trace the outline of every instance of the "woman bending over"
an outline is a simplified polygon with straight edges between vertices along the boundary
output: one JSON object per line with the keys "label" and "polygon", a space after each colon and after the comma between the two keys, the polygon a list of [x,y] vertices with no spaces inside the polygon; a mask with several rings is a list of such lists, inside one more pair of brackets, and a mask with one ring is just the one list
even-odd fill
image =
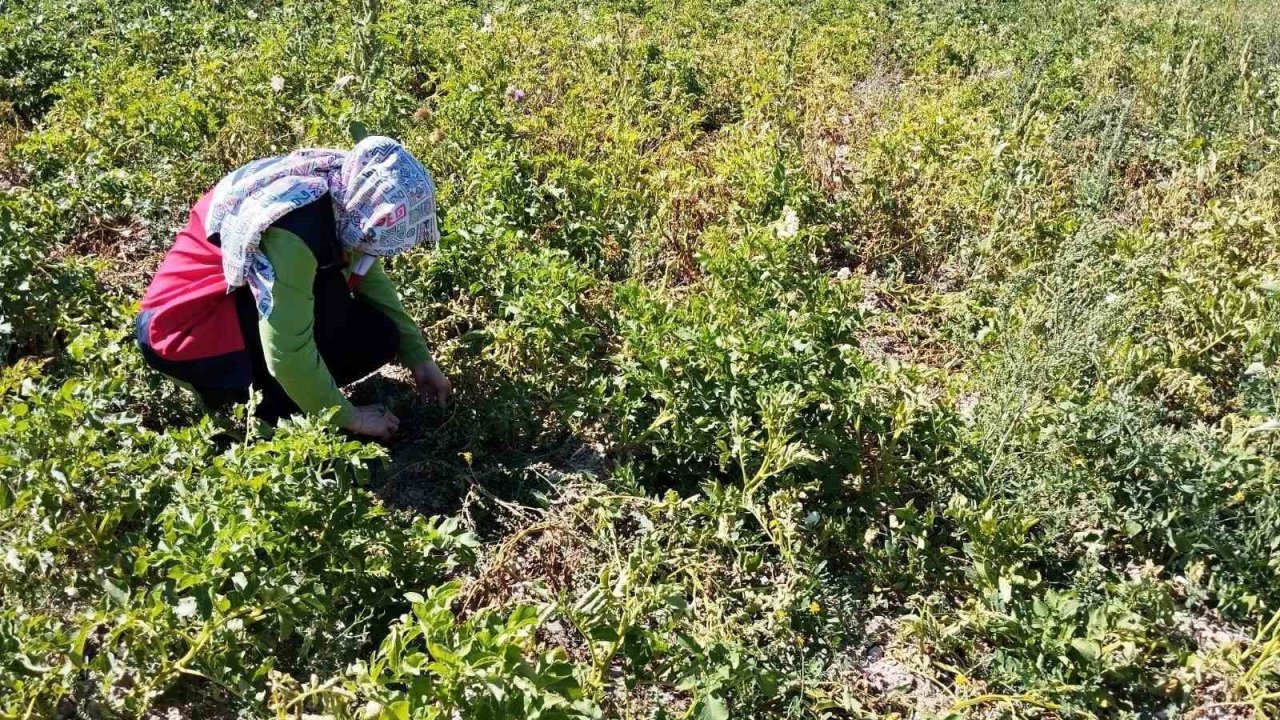
{"label": "woman bending over", "polygon": [[229,174],[199,199],[144,295],[136,324],[137,341],[149,365],[194,391],[208,410],[247,400],[251,387],[262,394],[257,415],[270,423],[299,412],[317,413],[336,407],[336,423],[352,432],[383,439],[398,431],[399,420],[380,406],[354,406],[339,389],[397,358],[411,370],[423,400],[445,403],[451,384],[437,366],[419,328],[407,314],[381,261],[418,245],[435,246],[438,241],[434,185],[429,173],[403,146],[390,138],[373,136],[360,141],[352,150],[310,149],[254,161]]}

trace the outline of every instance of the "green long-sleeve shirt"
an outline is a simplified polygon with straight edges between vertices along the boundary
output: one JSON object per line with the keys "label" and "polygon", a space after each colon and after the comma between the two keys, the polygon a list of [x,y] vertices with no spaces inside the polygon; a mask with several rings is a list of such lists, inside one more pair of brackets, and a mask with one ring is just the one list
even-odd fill
{"label": "green long-sleeve shirt", "polygon": [[[304,242],[293,233],[274,227],[265,232],[259,246],[275,271],[273,290],[274,308],[270,316],[259,320],[259,332],[268,369],[299,408],[306,413],[316,413],[335,407],[339,408],[335,421],[340,425],[346,424],[356,410],[340,391],[319,353],[314,340],[314,305],[313,286],[317,269],[317,261]],[[405,311],[393,284],[383,269],[381,261],[376,261],[358,285],[356,292],[382,310],[395,325],[400,335],[399,361],[410,367],[431,359],[430,351],[418,327]]]}

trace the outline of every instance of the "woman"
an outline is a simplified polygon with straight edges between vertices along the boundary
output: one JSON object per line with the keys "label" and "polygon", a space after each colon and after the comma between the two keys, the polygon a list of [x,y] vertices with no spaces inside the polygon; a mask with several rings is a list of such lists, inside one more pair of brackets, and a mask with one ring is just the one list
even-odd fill
{"label": "woman", "polygon": [[138,343],[148,364],[195,391],[207,409],[247,400],[250,386],[262,393],[257,415],[270,423],[297,412],[318,413],[335,407],[337,425],[358,434],[386,439],[398,430],[399,420],[380,406],[355,406],[338,390],[398,357],[412,372],[422,398],[445,404],[451,384],[437,367],[421,333],[406,312],[380,261],[422,243],[433,248],[438,241],[434,186],[429,173],[404,147],[390,138],[373,136],[361,140],[350,152],[315,148],[255,161],[226,176],[198,201],[146,292],[136,324]]}

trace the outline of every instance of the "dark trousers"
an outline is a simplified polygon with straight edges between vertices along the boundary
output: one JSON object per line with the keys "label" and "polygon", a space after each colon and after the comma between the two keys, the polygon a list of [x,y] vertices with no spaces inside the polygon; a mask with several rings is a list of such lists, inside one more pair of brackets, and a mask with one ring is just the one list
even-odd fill
{"label": "dark trousers", "polygon": [[[345,279],[339,269],[321,269],[315,281],[314,339],[321,358],[339,386],[346,385],[374,372],[394,359],[399,349],[399,335],[396,326],[380,309],[348,290]],[[255,413],[260,419],[273,424],[280,419],[301,412],[268,369],[258,328],[258,315],[251,292],[246,287],[237,291],[237,311],[252,369],[252,387],[263,395]],[[202,387],[194,382],[193,387],[206,407],[212,410],[248,400],[249,388]]]}

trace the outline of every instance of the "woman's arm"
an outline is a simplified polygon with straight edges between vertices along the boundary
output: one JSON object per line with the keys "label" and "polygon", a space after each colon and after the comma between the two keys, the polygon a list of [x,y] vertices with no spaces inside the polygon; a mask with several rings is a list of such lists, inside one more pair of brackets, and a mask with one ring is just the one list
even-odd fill
{"label": "woman's arm", "polygon": [[432,361],[431,353],[419,327],[407,313],[391,280],[385,273],[381,259],[376,260],[357,287],[357,293],[378,307],[396,326],[400,339],[399,359],[406,367],[413,368]]}
{"label": "woman's arm", "polygon": [[399,360],[406,366],[411,369],[419,392],[424,401],[437,403],[443,406],[447,401],[452,391],[452,384],[435,363],[419,327],[406,312],[392,282],[385,272],[380,260],[374,262],[357,287],[357,292],[384,312],[393,322],[397,328],[400,339]]}
{"label": "woman's arm", "polygon": [[339,409],[334,421],[341,427],[348,427],[356,416],[356,409],[341,392],[321,357],[314,340],[314,305],[313,288],[317,267],[316,259],[302,240],[291,232],[272,227],[263,236],[259,248],[271,263],[276,275],[273,287],[274,307],[269,318],[259,318],[259,330],[266,362],[271,373],[302,411],[312,415],[334,407]]}

